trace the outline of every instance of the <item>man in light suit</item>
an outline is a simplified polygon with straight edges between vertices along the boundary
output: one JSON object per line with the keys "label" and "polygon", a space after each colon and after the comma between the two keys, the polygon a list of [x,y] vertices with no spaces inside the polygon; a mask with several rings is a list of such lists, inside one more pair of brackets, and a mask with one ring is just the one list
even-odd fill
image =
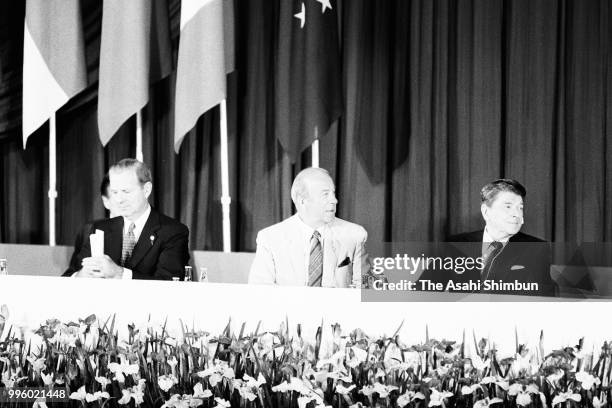
{"label": "man in light suit", "polygon": [[189,231],[185,225],[152,209],[148,202],[152,189],[152,183],[150,171],[144,163],[133,159],[124,159],[111,167],[109,171],[111,199],[118,217],[94,222],[90,233],[101,229],[104,233],[104,256],[92,257],[89,239],[85,239],[77,260],[83,267],[72,276],[114,279],[144,279],[169,280],[175,277],[180,278],[184,276],[184,267],[189,261],[188,242]]}
{"label": "man in light suit", "polygon": [[365,245],[367,238],[366,230],[358,225],[335,217],[337,201],[334,184],[328,172],[319,168],[307,168],[296,176],[291,189],[291,197],[297,210],[296,214],[281,222],[259,231],[257,238],[257,250],[249,275],[249,283],[303,286],[343,287],[360,287],[362,276],[368,272],[369,266]]}

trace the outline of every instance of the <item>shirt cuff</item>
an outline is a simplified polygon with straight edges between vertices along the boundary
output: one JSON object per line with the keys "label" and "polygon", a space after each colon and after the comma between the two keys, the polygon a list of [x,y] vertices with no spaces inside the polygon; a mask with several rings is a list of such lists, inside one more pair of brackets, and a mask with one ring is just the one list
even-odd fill
{"label": "shirt cuff", "polygon": [[132,280],[133,276],[133,274],[132,270],[125,268],[123,268],[123,272],[122,277],[121,279],[126,280]]}

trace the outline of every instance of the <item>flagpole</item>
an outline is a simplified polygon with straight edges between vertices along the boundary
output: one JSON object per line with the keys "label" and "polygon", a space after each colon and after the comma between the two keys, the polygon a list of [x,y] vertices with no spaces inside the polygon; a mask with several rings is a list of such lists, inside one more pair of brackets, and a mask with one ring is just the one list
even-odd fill
{"label": "flagpole", "polygon": [[311,145],[312,167],[318,168],[319,166],[319,144],[318,133],[318,129],[315,125],[314,132],[315,139]]}
{"label": "flagpole", "polygon": [[220,135],[221,139],[220,143],[222,191],[221,199],[223,216],[223,252],[231,252],[231,233],[230,208],[231,198],[229,192],[229,161],[228,146],[227,123],[227,114],[226,99],[223,99],[220,104]]}
{"label": "flagpole", "polygon": [[57,194],[56,185],[56,120],[55,113],[52,113],[49,120],[49,189],[48,193],[49,203],[49,245],[53,247],[56,245],[56,228],[55,211]]}
{"label": "flagpole", "polygon": [[140,161],[140,162],[144,162],[143,157],[142,134],[142,110],[137,111],[136,122],[136,159]]}

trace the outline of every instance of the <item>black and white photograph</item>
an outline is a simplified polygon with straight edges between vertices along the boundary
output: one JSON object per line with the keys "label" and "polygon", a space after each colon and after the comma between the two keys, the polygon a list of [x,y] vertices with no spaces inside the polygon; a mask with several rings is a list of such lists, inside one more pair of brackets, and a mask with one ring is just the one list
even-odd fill
{"label": "black and white photograph", "polygon": [[612,407],[612,330],[606,322],[612,308],[612,0],[3,0],[0,4],[0,408],[235,407],[241,408]]}

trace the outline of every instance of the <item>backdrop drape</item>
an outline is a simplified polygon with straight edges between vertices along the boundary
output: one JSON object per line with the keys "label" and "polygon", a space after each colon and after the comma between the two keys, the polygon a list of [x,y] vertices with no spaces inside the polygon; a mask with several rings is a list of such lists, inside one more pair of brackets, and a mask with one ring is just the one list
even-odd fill
{"label": "backdrop drape", "polygon": [[[321,166],[330,170],[336,182],[339,201],[338,215],[366,226],[370,242],[442,239],[447,235],[481,227],[478,191],[485,182],[500,177],[513,177],[524,183],[528,191],[524,231],[554,241],[603,241],[612,239],[612,48],[612,6],[608,0],[430,0],[393,1],[354,0],[337,3],[342,60],[343,115],[321,140]],[[289,190],[293,175],[311,161],[307,150],[293,166],[275,138],[275,52],[278,42],[278,1],[253,0],[236,2],[236,71],[229,76],[228,101],[233,250],[254,250],[257,231],[292,214]],[[178,155],[173,154],[173,108],[175,72],[169,77],[153,85],[151,100],[144,111],[144,158],[152,166],[154,181],[153,206],[181,220],[191,229],[191,249],[222,249],[221,226],[218,107],[205,114],[185,139]],[[2,2],[0,17],[0,170],[0,242],[47,243],[48,127],[44,126],[32,136],[25,151],[21,147],[20,113],[24,7],[16,2]],[[82,222],[104,216],[97,185],[109,164],[134,153],[134,117],[125,124],[105,149],[100,146],[96,121],[101,5],[97,0],[82,0],[89,88],[58,112],[58,242],[69,245]],[[178,46],[180,1],[168,1],[174,68]]]}

